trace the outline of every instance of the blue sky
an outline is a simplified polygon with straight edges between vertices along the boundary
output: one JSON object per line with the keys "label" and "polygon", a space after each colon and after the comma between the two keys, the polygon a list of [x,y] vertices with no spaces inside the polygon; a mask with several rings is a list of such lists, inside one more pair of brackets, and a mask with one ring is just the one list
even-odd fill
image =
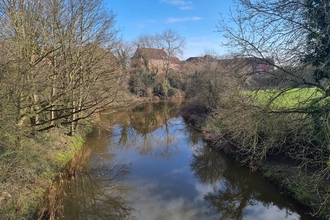
{"label": "blue sky", "polygon": [[193,56],[198,56],[203,55],[205,50],[213,50],[220,54],[224,54],[227,52],[220,45],[223,40],[221,34],[217,32],[216,26],[221,14],[225,16],[229,14],[229,8],[232,4],[232,0],[117,0],[109,1],[105,0],[108,7],[116,14],[117,26],[122,28],[123,39],[127,41],[133,40],[141,34],[154,34],[157,32],[161,32],[166,29],[170,28],[176,31],[186,39],[186,47],[184,55],[179,59],[183,60]]}

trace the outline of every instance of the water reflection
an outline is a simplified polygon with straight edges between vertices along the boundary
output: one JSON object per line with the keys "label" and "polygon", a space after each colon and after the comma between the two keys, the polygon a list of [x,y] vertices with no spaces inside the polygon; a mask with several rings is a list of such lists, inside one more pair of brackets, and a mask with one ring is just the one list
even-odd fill
{"label": "water reflection", "polygon": [[219,156],[219,154],[214,152],[215,151],[208,147],[202,147],[204,148],[199,148],[194,151],[192,155],[193,159],[190,165],[191,168],[194,172],[196,176],[200,181],[202,184],[207,185],[209,184],[213,186],[215,184],[220,180],[223,178],[223,173],[226,169],[227,163],[226,165],[226,160]]}
{"label": "water reflection", "polygon": [[101,161],[92,167],[87,168],[82,172],[76,174],[66,191],[67,197],[64,204],[64,215],[63,219],[114,219],[118,220],[125,219],[131,219],[133,208],[128,205],[126,199],[130,191],[130,187],[126,185],[123,185],[122,181],[126,178],[130,170],[130,165],[128,164],[118,162],[115,160],[115,156],[110,154],[105,161]]}
{"label": "water reflection", "polygon": [[95,130],[87,140],[87,144],[94,147],[88,162],[88,168],[78,175],[68,191],[68,199],[65,204],[66,214],[66,219],[128,219],[132,218],[144,220],[165,219],[207,219],[313,219],[309,216],[305,215],[303,210],[285,198],[258,173],[252,173],[246,168],[237,166],[233,161],[215,151],[202,141],[199,133],[187,126],[177,114],[177,103],[164,103],[152,104],[148,103],[125,111],[118,111],[114,113],[101,115],[99,127]]}
{"label": "water reflection", "polygon": [[178,113],[178,103],[161,102],[157,104],[147,103],[136,107],[126,112],[121,112],[109,115],[105,114],[101,117],[103,122],[107,121],[115,124],[111,130],[111,135],[106,146],[114,146],[122,152],[128,152],[133,149],[142,156],[151,156],[155,158],[161,158],[167,160],[179,153],[178,149],[176,148],[178,140],[179,142],[181,138],[177,135],[178,129],[182,129],[182,126],[175,127],[175,123],[182,123],[177,120],[173,119]]}
{"label": "water reflection", "polygon": [[291,203],[279,194],[274,187],[264,180],[259,173],[252,173],[247,168],[238,166],[232,161],[220,154],[210,147],[205,147],[197,151],[193,154],[193,159],[190,165],[196,176],[204,187],[212,186],[209,192],[205,192],[203,199],[209,203],[206,214],[211,216],[218,215],[220,219],[313,219],[302,212],[300,215],[293,210],[299,210],[299,208]]}

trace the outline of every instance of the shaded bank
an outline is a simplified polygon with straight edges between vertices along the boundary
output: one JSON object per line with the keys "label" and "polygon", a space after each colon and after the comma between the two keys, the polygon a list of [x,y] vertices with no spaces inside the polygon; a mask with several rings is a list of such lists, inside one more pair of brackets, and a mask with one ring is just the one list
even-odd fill
{"label": "shaded bank", "polygon": [[55,129],[50,132],[45,132],[39,133],[33,136],[21,137],[23,149],[15,151],[10,154],[1,155],[0,162],[0,198],[0,219],[32,219],[34,211],[44,194],[47,188],[51,186],[53,181],[67,163],[81,148],[84,142],[83,136],[77,134],[71,137],[66,135],[59,129]]}
{"label": "shaded bank", "polygon": [[[326,195],[326,191],[319,191],[315,188],[310,187],[314,180],[313,177],[314,168],[301,169],[300,162],[291,159],[282,153],[268,156],[263,163],[257,164],[244,164],[246,157],[235,145],[235,140],[228,138],[226,130],[212,123],[212,119],[214,112],[199,105],[189,104],[185,105],[181,110],[181,113],[184,119],[202,132],[204,140],[211,144],[212,147],[229,155],[238,163],[241,163],[249,167],[253,171],[259,170],[268,180],[278,187],[281,192],[296,201],[309,212],[321,219],[327,219],[330,213],[329,209],[320,210],[321,205],[324,206],[323,201],[319,195],[323,193]],[[324,181],[317,184],[326,184],[327,180]]]}
{"label": "shaded bank", "polygon": [[[73,158],[79,158],[80,151],[84,143],[86,135],[91,132],[93,120],[97,120],[93,117],[86,120],[78,126],[76,133],[72,137],[66,134],[66,127],[59,127],[51,130],[35,133],[30,133],[23,135],[14,134],[13,136],[9,136],[12,150],[6,150],[3,145],[6,140],[1,140],[0,147],[0,219],[18,219],[23,218],[27,219],[38,218],[36,213],[40,212],[45,219],[48,219],[52,212],[57,213],[62,208],[58,206],[58,200],[62,199],[58,196],[61,192],[58,185],[58,176],[67,175],[66,170],[74,168],[73,164],[76,159],[70,160]],[[126,107],[145,100],[139,99],[128,95],[122,96],[108,108],[116,109]],[[13,143],[15,142],[14,135],[18,135],[21,147],[16,149]],[[48,205],[50,210],[45,210],[46,203]],[[49,198],[43,198],[46,193]],[[68,165],[69,160],[71,165]]]}

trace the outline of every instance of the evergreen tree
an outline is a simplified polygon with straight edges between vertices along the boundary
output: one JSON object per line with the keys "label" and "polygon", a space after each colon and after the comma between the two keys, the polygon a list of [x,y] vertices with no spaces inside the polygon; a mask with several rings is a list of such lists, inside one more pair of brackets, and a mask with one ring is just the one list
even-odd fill
{"label": "evergreen tree", "polygon": [[311,64],[312,66],[316,68],[314,75],[317,82],[325,78],[328,79],[330,78],[330,0],[306,0],[306,16],[307,28],[309,32],[307,36],[307,53],[304,58],[302,62]]}

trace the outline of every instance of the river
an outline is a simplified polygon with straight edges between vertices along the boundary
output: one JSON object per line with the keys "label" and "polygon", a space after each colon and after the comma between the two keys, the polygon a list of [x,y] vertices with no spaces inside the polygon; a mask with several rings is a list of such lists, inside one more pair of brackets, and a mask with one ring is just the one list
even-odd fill
{"label": "river", "polygon": [[291,219],[313,219],[298,205],[283,195],[258,172],[251,172],[248,168],[239,166],[231,159],[213,149],[202,140],[200,133],[188,126],[178,114],[179,103],[162,102],[143,104],[129,109],[107,112],[100,114],[100,121],[91,134],[87,137],[86,146],[91,149],[88,159],[82,162],[83,169],[72,178],[66,189],[66,198],[64,202],[64,211],[62,219],[109,219],[166,220],[253,219]]}

